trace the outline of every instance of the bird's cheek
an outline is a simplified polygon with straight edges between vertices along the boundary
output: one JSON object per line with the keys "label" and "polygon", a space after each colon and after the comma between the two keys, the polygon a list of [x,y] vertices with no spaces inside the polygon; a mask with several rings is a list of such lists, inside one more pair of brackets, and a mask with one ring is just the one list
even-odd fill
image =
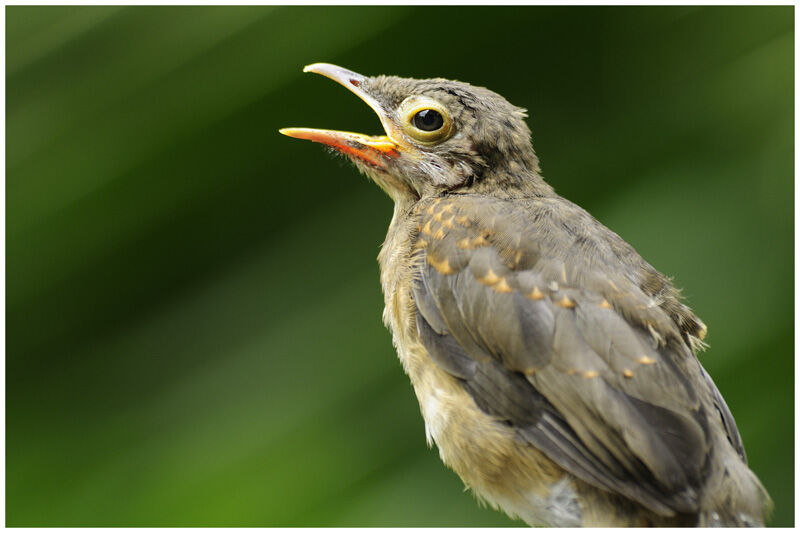
{"label": "bird's cheek", "polygon": [[463,184],[472,173],[472,169],[468,164],[457,161],[450,161],[444,158],[435,156],[429,156],[415,162],[414,169],[407,174],[412,186],[423,196],[434,193],[443,189],[451,189]]}
{"label": "bird's cheek", "polygon": [[424,160],[416,156],[416,154],[408,154],[404,153],[402,157],[398,159],[392,167],[391,172],[398,187],[405,189],[411,194],[419,198],[423,197],[431,192],[431,182],[425,171],[425,167]]}

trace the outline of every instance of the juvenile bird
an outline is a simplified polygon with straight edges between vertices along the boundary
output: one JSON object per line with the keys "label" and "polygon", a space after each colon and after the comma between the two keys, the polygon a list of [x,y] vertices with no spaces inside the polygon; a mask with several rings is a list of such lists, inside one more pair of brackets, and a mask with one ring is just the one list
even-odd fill
{"label": "juvenile bird", "polygon": [[345,154],[394,200],[394,213],[378,259],[385,302],[384,319],[420,404],[429,444],[435,443],[442,459],[480,499],[531,525],[568,526],[760,526],[771,506],[769,496],[747,464],[741,437],[726,403],[696,357],[707,328],[683,302],[667,278],[642,259],[631,246],[576,205],[557,195],[542,177],[523,111],[485,88],[443,79],[411,79],[388,76],[366,77],[331,64],[314,64],[304,68],[340,83],[361,98],[377,113],[385,130],[384,137],[306,128],[281,129],[284,135],[323,143]]}

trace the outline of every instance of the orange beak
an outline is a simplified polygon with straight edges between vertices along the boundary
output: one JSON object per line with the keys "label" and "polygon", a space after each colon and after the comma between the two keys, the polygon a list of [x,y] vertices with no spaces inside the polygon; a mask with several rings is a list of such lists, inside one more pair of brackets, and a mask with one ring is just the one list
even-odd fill
{"label": "orange beak", "polygon": [[354,156],[374,166],[384,168],[387,157],[398,157],[397,145],[385,136],[369,136],[357,133],[331,130],[304,128],[282,128],[279,132],[290,137],[318,142],[336,149],[349,155]]}
{"label": "orange beak", "polygon": [[[398,144],[388,136],[370,136],[357,133],[329,130],[305,128],[283,128],[278,132],[291,137],[318,142],[324,144],[379,168],[385,168],[389,158],[399,157]],[[368,104],[378,115],[387,132],[392,132],[396,128],[387,117],[379,104],[367,93],[361,88],[361,84],[366,78],[361,75],[338,66],[324,63],[317,63],[305,67],[303,72],[314,72],[325,76],[344,86]]]}

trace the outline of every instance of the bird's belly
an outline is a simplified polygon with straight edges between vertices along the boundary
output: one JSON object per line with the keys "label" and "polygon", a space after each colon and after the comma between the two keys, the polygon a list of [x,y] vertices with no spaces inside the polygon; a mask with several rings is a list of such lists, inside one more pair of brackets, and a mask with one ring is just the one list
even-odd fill
{"label": "bird's belly", "polygon": [[420,343],[395,338],[399,357],[411,379],[425,423],[428,444],[436,443],[442,461],[456,472],[467,486],[479,497],[495,508],[500,508],[512,517],[518,517],[532,525],[577,526],[581,524],[581,511],[574,485],[574,480],[537,450],[515,438],[513,428],[483,412],[457,380],[436,366]]}

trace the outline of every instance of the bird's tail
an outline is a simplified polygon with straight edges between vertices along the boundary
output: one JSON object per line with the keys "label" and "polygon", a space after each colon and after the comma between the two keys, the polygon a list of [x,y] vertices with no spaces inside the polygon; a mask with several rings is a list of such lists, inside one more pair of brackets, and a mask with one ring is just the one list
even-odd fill
{"label": "bird's tail", "polygon": [[709,486],[716,487],[714,491],[706,494],[702,503],[697,526],[702,527],[763,527],[768,519],[772,510],[773,503],[768,493],[756,476],[739,456],[732,453],[725,458],[723,467],[716,472],[718,479],[716,483],[710,483]]}
{"label": "bird's tail", "polygon": [[737,515],[725,514],[721,514],[715,511],[701,513],[696,527],[764,527],[764,523],[761,521],[743,513],[738,513]]}

